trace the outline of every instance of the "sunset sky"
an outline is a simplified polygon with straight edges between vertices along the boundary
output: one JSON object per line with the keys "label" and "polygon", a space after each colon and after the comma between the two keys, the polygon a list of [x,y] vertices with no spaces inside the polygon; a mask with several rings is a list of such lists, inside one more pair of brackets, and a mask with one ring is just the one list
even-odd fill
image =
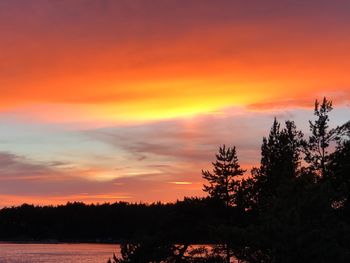
{"label": "sunset sky", "polygon": [[0,207],[20,204],[24,202],[38,204],[59,204],[69,201],[100,202],[130,201],[135,202],[172,201],[188,196],[202,195],[201,169],[208,169],[219,144],[237,145],[240,164],[248,169],[259,162],[262,137],[267,134],[275,116],[281,121],[292,118],[307,135],[308,119],[312,118],[313,102],[326,96],[333,100],[336,109],[332,115],[334,125],[350,120],[350,1],[308,0],[211,0],[115,0],[70,0],[50,1],[2,0],[0,7]]}

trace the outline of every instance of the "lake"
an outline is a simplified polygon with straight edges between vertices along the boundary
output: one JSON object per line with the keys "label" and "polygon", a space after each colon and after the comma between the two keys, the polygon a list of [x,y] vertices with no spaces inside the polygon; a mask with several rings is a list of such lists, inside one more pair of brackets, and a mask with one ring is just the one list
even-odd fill
{"label": "lake", "polygon": [[0,243],[0,262],[3,263],[105,263],[115,252],[117,256],[119,252],[119,245],[115,244],[24,244]]}

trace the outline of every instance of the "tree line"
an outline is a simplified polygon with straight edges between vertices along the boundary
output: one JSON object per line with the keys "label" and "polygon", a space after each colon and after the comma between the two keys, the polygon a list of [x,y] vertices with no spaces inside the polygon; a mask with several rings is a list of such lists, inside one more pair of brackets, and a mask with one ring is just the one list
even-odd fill
{"label": "tree line", "polygon": [[[262,140],[260,165],[251,170],[249,175],[240,166],[236,147],[221,146],[212,165],[214,169],[201,171],[205,182],[203,189],[209,196],[205,198],[189,198],[170,204],[133,204],[121,202],[113,204],[87,205],[80,203],[70,203],[58,207],[25,205],[0,210],[0,240],[47,240],[52,239],[60,241],[108,241],[121,243],[121,257],[114,257],[108,262],[232,262],[233,259],[249,263],[262,262],[350,262],[350,121],[336,127],[331,127],[329,114],[333,109],[332,102],[324,98],[321,102],[315,101],[314,119],[309,122],[310,130],[307,137],[299,130],[294,122],[289,120],[282,124],[275,118],[268,136]],[[190,246],[193,244],[213,244],[205,246]]]}

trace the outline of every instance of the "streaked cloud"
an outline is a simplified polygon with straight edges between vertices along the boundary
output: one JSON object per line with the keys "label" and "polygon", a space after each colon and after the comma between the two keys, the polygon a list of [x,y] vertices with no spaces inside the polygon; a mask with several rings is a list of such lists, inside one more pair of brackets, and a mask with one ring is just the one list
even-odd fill
{"label": "streaked cloud", "polygon": [[186,1],[174,0],[135,1],[49,0],[28,1],[14,0],[0,1],[0,126],[0,205],[28,202],[62,203],[71,200],[97,202],[121,200],[150,202],[158,200],[171,201],[184,196],[202,195],[201,169],[209,169],[218,146],[224,144],[237,146],[240,162],[248,169],[259,161],[259,150],[261,139],[269,130],[273,117],[277,116],[279,120],[294,119],[304,132],[308,132],[308,119],[312,117],[312,101],[325,95],[334,100],[337,109],[332,116],[334,125],[348,119],[350,98],[350,57],[349,53],[350,37],[350,3],[346,1],[311,0],[307,1],[251,0]]}

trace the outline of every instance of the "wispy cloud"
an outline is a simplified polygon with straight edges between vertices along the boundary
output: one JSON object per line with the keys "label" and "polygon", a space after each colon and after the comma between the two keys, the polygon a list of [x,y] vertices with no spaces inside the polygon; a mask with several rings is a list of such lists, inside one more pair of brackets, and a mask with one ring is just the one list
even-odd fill
{"label": "wispy cloud", "polygon": [[133,201],[175,200],[186,195],[201,195],[202,180],[200,170],[209,168],[219,145],[237,146],[240,162],[246,169],[259,162],[261,137],[266,135],[275,116],[280,120],[295,119],[300,128],[308,133],[308,119],[312,117],[312,99],[328,96],[341,108],[334,115],[334,124],[348,120],[350,94],[349,15],[350,1],[309,0],[305,1],[247,0],[189,1],[174,0],[134,1],[119,0],[91,1],[87,0],[37,1],[3,0],[0,4],[1,39],[0,44],[0,148],[0,204],[25,201],[54,203],[72,199],[92,201],[127,199]]}

